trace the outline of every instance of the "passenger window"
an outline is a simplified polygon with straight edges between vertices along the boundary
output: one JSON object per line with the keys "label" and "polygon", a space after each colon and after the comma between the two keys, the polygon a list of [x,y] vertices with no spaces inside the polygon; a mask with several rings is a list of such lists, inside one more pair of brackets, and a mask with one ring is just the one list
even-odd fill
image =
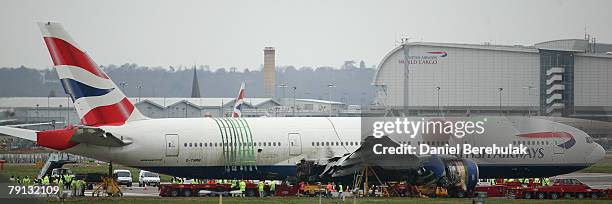
{"label": "passenger window", "polygon": [[202,143],[201,142],[199,143],[200,147],[202,147]]}
{"label": "passenger window", "polygon": [[184,147],[187,147],[187,143],[184,143]]}

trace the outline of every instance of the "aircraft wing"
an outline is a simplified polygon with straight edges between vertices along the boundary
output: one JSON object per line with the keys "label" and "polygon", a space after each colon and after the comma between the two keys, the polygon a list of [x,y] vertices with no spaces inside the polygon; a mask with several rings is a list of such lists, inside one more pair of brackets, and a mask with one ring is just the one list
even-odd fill
{"label": "aircraft wing", "polygon": [[20,138],[36,142],[37,140],[37,131],[26,129],[11,127],[4,126],[0,126],[0,135],[17,137]]}
{"label": "aircraft wing", "polygon": [[329,159],[328,162],[323,171],[319,176],[324,177],[328,176],[337,177],[352,175],[359,170],[366,166],[373,167],[387,171],[399,171],[414,170],[420,167],[423,160],[423,156],[419,156],[412,154],[397,154],[393,155],[387,154],[383,155],[375,154],[373,150],[374,145],[380,144],[386,147],[397,147],[399,145],[388,137],[377,138],[373,137],[368,137],[364,140],[364,144],[354,152],[346,154],[342,156]]}
{"label": "aircraft wing", "polygon": [[[133,142],[131,138],[119,136],[118,137],[101,129],[96,127],[80,126],[70,126],[63,129],[41,131],[37,131],[26,129],[4,126],[0,126],[0,135],[11,136],[33,141],[42,146],[57,149],[58,141],[64,141],[59,143],[73,142],[73,144],[78,143],[83,143],[101,146],[118,147],[128,145]],[[64,147],[62,143],[58,145]]]}
{"label": "aircraft wing", "polygon": [[[358,173],[366,167],[372,170],[373,174],[379,179],[386,180],[403,180],[416,185],[426,185],[436,183],[441,186],[464,190],[465,191],[474,188],[478,180],[478,169],[477,164],[470,160],[460,158],[453,155],[429,155],[403,154],[375,154],[373,148],[379,144],[385,147],[396,147],[401,146],[388,137],[377,138],[373,137],[366,137],[361,147],[351,153],[348,153],[340,157],[335,157],[314,165],[316,169],[324,169],[319,171],[304,171],[307,178],[312,178],[312,172],[316,173],[322,172],[316,176],[323,180],[341,180],[344,178],[351,177]],[[377,147],[377,151],[383,148]]]}
{"label": "aircraft wing", "polygon": [[8,127],[12,127],[16,128],[25,127],[35,126],[48,125],[62,124],[65,122],[44,122],[42,123],[29,123],[23,124],[7,125],[4,126]]}

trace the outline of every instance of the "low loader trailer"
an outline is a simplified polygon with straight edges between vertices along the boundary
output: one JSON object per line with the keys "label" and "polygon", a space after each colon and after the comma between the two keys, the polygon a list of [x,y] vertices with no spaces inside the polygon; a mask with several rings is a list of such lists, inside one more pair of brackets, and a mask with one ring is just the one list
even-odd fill
{"label": "low loader trailer", "polygon": [[526,187],[521,189],[517,191],[517,198],[530,199],[557,199],[562,198],[569,199],[573,198],[580,199],[589,198],[596,199],[602,197],[607,197],[607,192],[611,191],[608,189],[602,189],[592,188],[576,179],[556,179],[553,183],[553,185],[548,186],[530,187]]}
{"label": "low loader trailer", "polygon": [[[233,189],[231,184],[161,184],[159,187],[159,195],[163,197],[188,197],[206,195],[210,196],[215,195],[222,195],[226,196],[233,195],[241,195],[242,193],[239,188],[235,187]],[[295,185],[286,185],[277,185],[273,196],[293,196],[297,195],[299,188]],[[252,197],[259,196],[258,185],[255,183],[247,183],[244,194],[246,196]],[[264,189],[264,193],[266,196],[271,194],[269,187],[269,185],[265,185]]]}

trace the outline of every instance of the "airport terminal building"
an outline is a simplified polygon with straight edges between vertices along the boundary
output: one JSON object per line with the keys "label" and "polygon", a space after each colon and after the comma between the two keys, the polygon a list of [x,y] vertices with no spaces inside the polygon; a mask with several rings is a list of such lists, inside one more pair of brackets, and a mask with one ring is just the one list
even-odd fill
{"label": "airport terminal building", "polygon": [[595,43],[585,39],[570,39],[542,42],[532,46],[479,44],[465,44],[418,42],[405,43],[392,50],[381,60],[372,83],[376,88],[376,105],[388,107],[405,107],[414,115],[431,115],[440,114],[461,116],[479,114],[498,114],[501,110],[504,114],[519,115],[535,115],[573,117],[611,121],[612,117],[612,65],[612,44]]}

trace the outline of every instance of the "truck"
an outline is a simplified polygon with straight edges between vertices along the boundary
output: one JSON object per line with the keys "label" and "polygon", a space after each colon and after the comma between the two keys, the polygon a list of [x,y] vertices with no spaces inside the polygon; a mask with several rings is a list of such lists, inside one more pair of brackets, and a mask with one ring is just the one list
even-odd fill
{"label": "truck", "polygon": [[548,186],[528,187],[522,188],[517,191],[517,198],[530,199],[555,199],[564,198],[568,199],[573,198],[580,199],[587,198],[591,198],[595,199],[604,196],[607,190],[603,189],[596,189],[589,186],[581,182],[577,179],[571,178],[565,178],[563,179],[555,179],[552,185]]}
{"label": "truck", "polygon": [[124,170],[120,169],[118,170],[114,170],[113,172],[113,176],[116,180],[119,185],[126,185],[127,187],[131,187],[132,185],[132,176],[130,171],[128,170]]}

